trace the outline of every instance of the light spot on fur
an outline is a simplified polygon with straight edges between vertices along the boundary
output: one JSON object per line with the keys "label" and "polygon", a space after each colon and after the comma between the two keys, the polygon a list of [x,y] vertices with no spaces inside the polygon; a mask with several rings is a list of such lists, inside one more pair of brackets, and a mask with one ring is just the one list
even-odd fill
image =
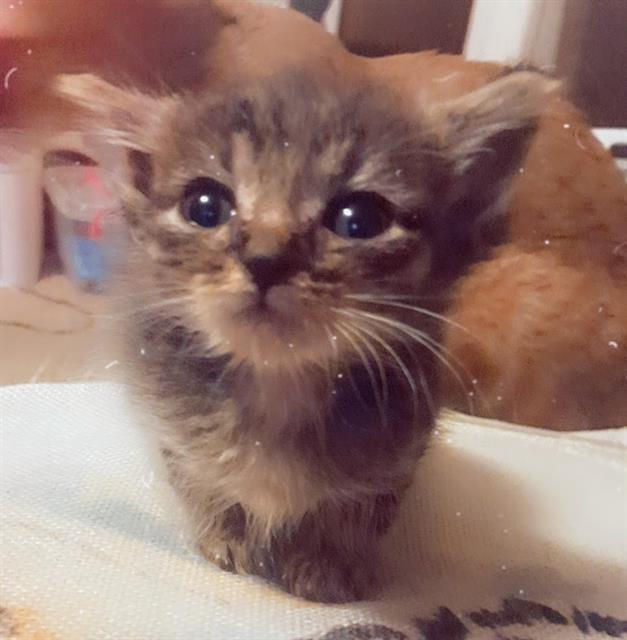
{"label": "light spot on fur", "polygon": [[221,464],[227,463],[236,459],[240,452],[235,448],[230,448],[232,449],[227,449],[220,454],[217,461]]}
{"label": "light spot on fur", "polygon": [[193,233],[194,231],[193,225],[185,221],[180,214],[178,206],[176,206],[162,212],[157,216],[158,222],[165,226],[177,231],[183,231],[187,233]]}
{"label": "light spot on fur", "polygon": [[341,141],[335,141],[324,148],[316,160],[316,167],[323,175],[330,176],[338,171],[344,159],[349,152],[351,147],[351,140],[343,140]]}

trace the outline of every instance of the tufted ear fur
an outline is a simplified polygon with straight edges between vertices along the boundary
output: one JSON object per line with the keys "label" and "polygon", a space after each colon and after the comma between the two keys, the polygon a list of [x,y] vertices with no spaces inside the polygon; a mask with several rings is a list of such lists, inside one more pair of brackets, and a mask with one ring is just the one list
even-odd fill
{"label": "tufted ear fur", "polygon": [[526,71],[514,71],[472,92],[455,99],[425,107],[428,136],[440,168],[436,182],[434,198],[439,204],[435,213],[438,217],[437,229],[446,230],[441,240],[446,252],[447,269],[458,268],[471,261],[482,258],[491,246],[504,240],[507,230],[507,213],[511,180],[522,166],[526,153],[537,127],[537,121],[544,110],[550,96],[560,84],[538,73]]}
{"label": "tufted ear fur", "polygon": [[[479,154],[486,151],[493,154],[489,142],[504,132],[519,132],[513,137],[512,144],[518,139],[522,144],[530,128],[534,128],[536,121],[545,109],[549,95],[555,92],[560,83],[548,78],[539,73],[528,71],[513,71],[476,90],[454,99],[427,107],[427,117],[436,135],[439,146],[448,153],[455,162],[456,173],[461,176]],[[517,148],[512,147],[511,151],[515,153]]]}
{"label": "tufted ear fur", "polygon": [[101,142],[126,149],[126,165],[125,170],[118,166],[118,171],[127,178],[118,186],[125,187],[128,181],[139,192],[145,196],[149,195],[153,176],[153,164],[151,155],[157,148],[166,112],[175,105],[175,98],[171,96],[157,96],[142,92],[134,88],[126,88],[114,85],[94,75],[88,74],[68,75],[57,76],[54,88],[55,92],[63,98],[79,108],[75,121],[79,129],[97,137]]}
{"label": "tufted ear fur", "polygon": [[65,74],[57,77],[54,84],[54,89],[56,93],[79,108],[77,118],[79,127],[103,138],[105,142],[135,150],[149,152],[151,148],[151,139],[166,110],[173,102],[173,98],[150,95],[133,88],[126,88],[114,85],[94,75],[88,74]]}

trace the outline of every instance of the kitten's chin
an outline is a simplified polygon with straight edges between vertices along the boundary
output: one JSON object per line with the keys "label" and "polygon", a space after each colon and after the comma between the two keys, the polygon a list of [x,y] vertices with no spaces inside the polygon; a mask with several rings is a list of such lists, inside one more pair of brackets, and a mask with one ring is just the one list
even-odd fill
{"label": "kitten's chin", "polygon": [[255,292],[244,293],[219,309],[219,332],[228,350],[239,360],[265,368],[280,368],[304,362],[323,362],[331,356],[332,348],[327,328],[329,321],[328,313],[319,302],[304,300],[294,287],[287,285],[272,287],[263,297]]}
{"label": "kitten's chin", "polygon": [[294,287],[287,285],[271,287],[264,295],[254,292],[244,294],[240,311],[234,314],[243,321],[255,325],[262,324],[275,325],[277,329],[285,330],[291,327],[296,331],[303,322],[303,314],[307,312],[306,307]]}

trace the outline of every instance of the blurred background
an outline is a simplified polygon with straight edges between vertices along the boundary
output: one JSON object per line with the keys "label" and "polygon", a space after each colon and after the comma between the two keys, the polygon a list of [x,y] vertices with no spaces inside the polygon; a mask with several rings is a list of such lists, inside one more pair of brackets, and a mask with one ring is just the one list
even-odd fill
{"label": "blurred background", "polygon": [[[328,28],[337,34],[349,50],[360,55],[377,56],[421,51],[431,49],[454,54],[464,54],[468,59],[509,61],[526,60],[568,81],[571,99],[586,113],[593,124],[600,127],[625,127],[627,123],[627,1],[618,0],[292,0],[291,6],[317,19],[326,9],[323,19]],[[290,3],[275,0],[274,4],[285,7]]]}
{"label": "blurred background", "polygon": [[[153,14],[153,22],[146,22],[148,0],[85,0],[79,4],[69,0],[0,0],[0,245],[0,384],[108,378],[119,363],[102,344],[109,320],[101,293],[114,257],[110,249],[119,224],[116,200],[89,151],[94,143],[68,133],[59,137],[54,153],[38,154],[28,136],[15,130],[24,100],[40,71],[60,64],[63,70],[104,69],[117,56],[126,73],[142,75],[137,60],[148,65],[162,64],[164,54],[158,42],[137,44],[136,33],[167,23],[176,48],[177,33],[182,47],[202,50],[203,42],[189,41],[190,25],[202,20],[215,23],[209,4],[194,0],[184,18]],[[570,98],[586,113],[600,140],[614,152],[618,163],[625,163],[627,112],[627,0],[290,0],[263,0],[269,4],[293,8],[321,21],[327,30],[337,35],[349,50],[360,55],[375,56],[431,50],[463,55],[469,59],[515,63],[523,60],[566,80]],[[92,12],[96,29],[77,38],[70,25]],[[170,84],[194,83],[188,68],[170,66]],[[55,57],[59,41],[75,52],[70,69]],[[141,55],[129,55],[128,42],[145,48]],[[162,13],[171,11],[172,3],[163,3]],[[103,22],[100,15],[110,15],[110,23]]]}

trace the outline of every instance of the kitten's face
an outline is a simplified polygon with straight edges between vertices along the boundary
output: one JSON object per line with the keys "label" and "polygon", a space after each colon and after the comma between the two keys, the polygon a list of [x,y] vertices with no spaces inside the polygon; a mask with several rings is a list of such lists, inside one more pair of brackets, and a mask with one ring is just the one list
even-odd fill
{"label": "kitten's face", "polygon": [[[372,316],[390,311],[390,296],[411,296],[415,300],[438,297],[476,252],[476,222],[499,201],[504,183],[519,161],[531,120],[537,115],[544,81],[531,74],[517,74],[520,81],[502,80],[503,90],[472,94],[470,101],[439,110],[410,112],[381,89],[363,82],[354,88],[341,82],[293,75],[223,97],[191,95],[155,100],[113,89],[105,110],[114,122],[114,134],[132,149],[129,155],[134,185],[126,190],[127,218],[138,244],[136,277],[144,275],[146,291],[156,288],[178,300],[176,314],[190,329],[201,334],[206,345],[262,368],[335,357],[339,345],[353,349],[378,330],[392,329]],[[497,141],[478,169],[476,159],[492,139]],[[362,297],[379,298],[367,304]]]}
{"label": "kitten's face", "polygon": [[243,359],[271,367],[293,359],[316,359],[333,351],[353,320],[348,314],[357,302],[347,296],[364,294],[377,295],[421,292],[429,273],[432,251],[426,229],[425,211],[436,174],[430,167],[435,159],[421,139],[420,126],[395,111],[393,105],[360,92],[328,95],[301,82],[280,87],[270,86],[251,95],[237,96],[226,101],[183,99],[171,109],[163,146],[143,160],[144,197],[130,216],[155,279],[186,290],[186,318],[207,335],[209,344],[219,345]]}

